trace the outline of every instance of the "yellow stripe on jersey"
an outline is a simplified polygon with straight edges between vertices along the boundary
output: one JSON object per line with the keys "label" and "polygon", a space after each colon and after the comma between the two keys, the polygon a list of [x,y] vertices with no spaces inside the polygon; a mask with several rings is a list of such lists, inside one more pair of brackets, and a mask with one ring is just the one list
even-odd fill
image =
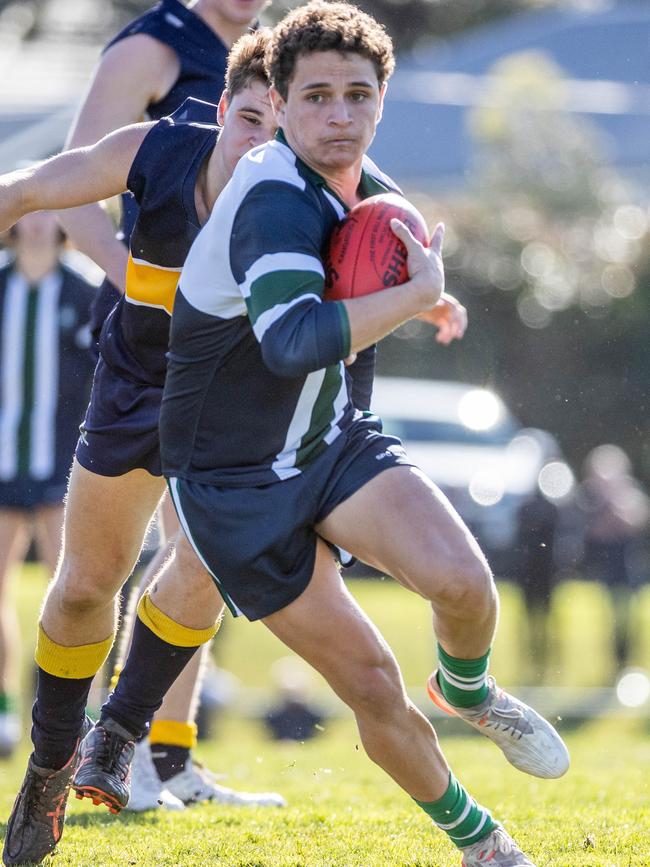
{"label": "yellow stripe on jersey", "polygon": [[167,268],[153,265],[142,260],[135,259],[129,254],[126,276],[126,298],[133,303],[157,308],[164,309],[171,315],[177,286],[182,268]]}

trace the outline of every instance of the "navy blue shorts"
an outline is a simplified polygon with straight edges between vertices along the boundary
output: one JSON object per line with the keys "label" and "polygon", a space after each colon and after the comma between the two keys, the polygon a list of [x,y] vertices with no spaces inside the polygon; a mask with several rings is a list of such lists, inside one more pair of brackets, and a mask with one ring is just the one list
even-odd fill
{"label": "navy blue shorts", "polygon": [[37,480],[21,477],[8,481],[0,481],[0,509],[14,509],[22,511],[30,511],[43,506],[61,505],[65,497],[70,467],[68,466],[46,480]]}
{"label": "navy blue shorts", "polygon": [[296,599],[308,585],[314,569],[317,536],[314,527],[339,505],[381,472],[395,466],[412,466],[399,439],[381,434],[379,418],[372,416],[355,421],[321,456],[310,463],[300,475],[273,484],[250,488],[213,486],[177,478],[169,479],[170,492],[181,523],[198,556],[212,575],[226,604],[234,615],[244,614],[249,620],[257,620],[278,611]]}
{"label": "navy blue shorts", "polygon": [[162,476],[158,426],[163,388],[130,380],[116,373],[100,357],[95,371],[88,409],[80,429],[81,433],[76,450],[76,458],[84,468],[99,475],[114,477],[139,468],[144,469],[154,476]]}

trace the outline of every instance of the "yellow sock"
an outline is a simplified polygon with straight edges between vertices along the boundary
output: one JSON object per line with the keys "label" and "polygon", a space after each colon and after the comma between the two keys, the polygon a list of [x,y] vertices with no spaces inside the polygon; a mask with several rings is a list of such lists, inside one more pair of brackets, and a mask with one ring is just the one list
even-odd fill
{"label": "yellow sock", "polygon": [[82,679],[94,676],[99,670],[108,657],[114,638],[114,634],[97,643],[75,646],[66,646],[58,644],[47,636],[41,624],[39,622],[35,660],[37,665],[50,675],[68,679]]}
{"label": "yellow sock", "polygon": [[210,640],[218,630],[220,621],[205,629],[195,629],[181,625],[163,612],[155,605],[147,591],[140,599],[137,609],[138,618],[158,637],[169,644],[180,647],[196,647]]}
{"label": "yellow sock", "polygon": [[151,724],[149,735],[150,743],[158,743],[192,749],[196,746],[197,740],[197,727],[195,723],[170,720],[160,720],[156,719]]}

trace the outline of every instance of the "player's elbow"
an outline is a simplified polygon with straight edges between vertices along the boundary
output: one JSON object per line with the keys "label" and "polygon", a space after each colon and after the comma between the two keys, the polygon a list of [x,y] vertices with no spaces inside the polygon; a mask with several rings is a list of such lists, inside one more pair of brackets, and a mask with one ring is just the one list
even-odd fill
{"label": "player's elbow", "polygon": [[261,346],[263,360],[268,369],[276,376],[284,378],[298,378],[306,375],[315,369],[313,360],[306,357],[305,353],[289,345],[276,341],[263,341]]}

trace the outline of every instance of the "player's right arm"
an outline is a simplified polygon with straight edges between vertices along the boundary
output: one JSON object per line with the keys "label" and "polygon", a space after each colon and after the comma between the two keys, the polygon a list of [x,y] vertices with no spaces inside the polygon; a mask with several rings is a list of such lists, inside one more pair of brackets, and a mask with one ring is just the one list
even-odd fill
{"label": "player's right arm", "polygon": [[[178,57],[170,47],[144,34],[137,34],[119,41],[108,49],[102,57],[68,135],[65,149],[74,149],[93,144],[107,134],[124,126],[141,121],[148,106],[162,98],[176,82],[180,68]],[[112,283],[123,291],[128,254],[124,245],[116,239],[113,223],[105,209],[98,204],[91,205],[67,211],[59,215],[62,225],[76,246],[104,269]]]}
{"label": "player's right arm", "polygon": [[[126,127],[110,134],[92,146],[64,152],[41,163],[0,176],[0,231],[7,229],[28,213],[39,210],[55,210],[73,207],[118,195],[127,189],[129,173],[137,152],[152,124],[147,123]],[[104,262],[97,260],[100,267],[104,267]]]}

